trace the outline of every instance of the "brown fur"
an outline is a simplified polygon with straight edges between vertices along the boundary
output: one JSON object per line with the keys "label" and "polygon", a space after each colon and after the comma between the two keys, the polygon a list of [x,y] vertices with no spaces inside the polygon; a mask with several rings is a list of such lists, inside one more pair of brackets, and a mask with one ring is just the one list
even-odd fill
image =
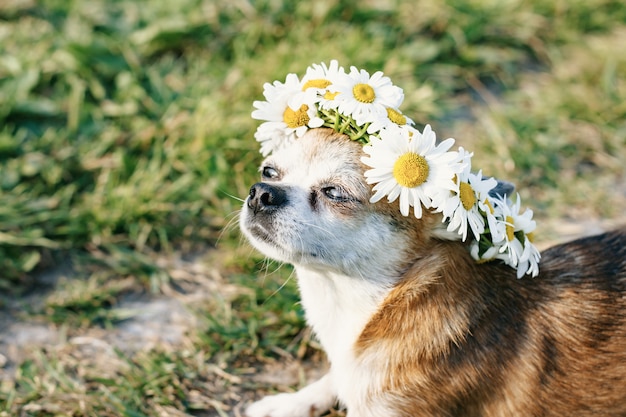
{"label": "brown fur", "polygon": [[430,243],[427,256],[415,263],[365,327],[356,345],[357,356],[364,360],[380,351],[386,352],[384,397],[388,398],[401,416],[626,416],[626,229],[553,247],[543,253],[540,277],[516,280],[511,269],[499,263],[477,265],[460,243]]}

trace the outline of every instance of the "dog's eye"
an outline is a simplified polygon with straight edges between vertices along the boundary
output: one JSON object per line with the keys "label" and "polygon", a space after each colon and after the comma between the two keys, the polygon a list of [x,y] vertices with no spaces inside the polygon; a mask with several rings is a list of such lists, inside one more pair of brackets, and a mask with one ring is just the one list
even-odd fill
{"label": "dog's eye", "polygon": [[339,201],[343,201],[347,199],[348,198],[346,194],[342,189],[337,187],[330,186],[322,189],[323,194],[328,198],[332,200]]}
{"label": "dog's eye", "polygon": [[266,179],[275,179],[279,177],[279,174],[277,170],[273,168],[268,166],[269,167],[263,167],[262,172],[262,177]]}

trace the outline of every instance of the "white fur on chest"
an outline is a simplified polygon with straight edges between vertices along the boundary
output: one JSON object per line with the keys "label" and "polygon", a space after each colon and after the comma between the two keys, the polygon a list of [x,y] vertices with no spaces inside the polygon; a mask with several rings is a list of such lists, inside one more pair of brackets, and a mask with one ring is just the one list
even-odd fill
{"label": "white fur on chest", "polygon": [[303,305],[308,323],[313,329],[320,341],[328,356],[331,363],[336,364],[335,359],[344,356],[346,352],[351,352],[353,346],[364,327],[389,291],[387,287],[378,282],[370,282],[364,279],[349,277],[332,272],[316,270],[300,267],[296,267],[296,271]]}
{"label": "white fur on chest", "polygon": [[367,370],[360,366],[354,355],[354,346],[359,336],[390,290],[388,286],[376,281],[371,281],[361,278],[354,278],[331,272],[296,267],[303,305],[308,323],[313,329],[326,353],[331,364],[330,380],[340,401],[349,407],[355,408],[363,403],[375,379],[373,375],[369,375]]}

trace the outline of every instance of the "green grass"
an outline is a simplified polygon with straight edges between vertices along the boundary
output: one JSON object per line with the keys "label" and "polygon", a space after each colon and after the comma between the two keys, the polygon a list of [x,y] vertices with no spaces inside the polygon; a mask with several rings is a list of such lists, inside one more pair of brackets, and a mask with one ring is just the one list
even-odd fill
{"label": "green grass", "polygon": [[200,323],[181,350],[158,349],[128,357],[120,352],[108,352],[109,370],[96,365],[74,344],[31,352],[9,381],[0,382],[0,416],[128,416],[224,413],[254,390],[272,388],[250,382],[250,373],[272,358],[317,359],[316,347],[303,330],[303,321],[289,269],[263,273],[261,256],[240,251],[235,213],[254,178],[260,158],[253,135],[257,122],[251,119],[252,101],[262,99],[263,83],[284,78],[288,72],[302,73],[310,63],[338,59],[342,65],[384,71],[405,93],[404,111],[421,126],[430,122],[440,138],[454,136],[460,145],[475,151],[475,163],[487,174],[513,181],[540,224],[538,238],[545,242],[558,239],[562,221],[574,222],[603,217],[623,222],[626,203],[626,56],[622,51],[626,30],[626,7],[621,0],[533,1],[451,0],[444,2],[398,0],[390,3],[320,0],[315,2],[202,0],[143,1],[119,0],[14,0],[0,5],[0,307],[38,290],[40,275],[69,260],[72,274],[45,293],[43,303],[25,308],[19,318],[47,323],[66,332],[68,339],[94,329],[111,329],[128,318],[114,308],[131,294],[180,294],[181,280],[162,259],[196,254],[224,280],[210,298],[190,306]]}

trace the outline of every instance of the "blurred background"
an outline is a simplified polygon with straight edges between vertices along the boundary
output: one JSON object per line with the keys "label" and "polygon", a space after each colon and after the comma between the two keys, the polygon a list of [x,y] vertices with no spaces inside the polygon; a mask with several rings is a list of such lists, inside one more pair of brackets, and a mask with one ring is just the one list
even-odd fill
{"label": "blurred background", "polygon": [[265,260],[241,239],[236,221],[240,204],[256,177],[260,155],[253,135],[258,123],[250,118],[253,100],[262,100],[263,83],[284,79],[289,71],[302,75],[310,64],[338,59],[341,65],[383,72],[406,93],[402,110],[421,128],[429,122],[440,138],[454,137],[461,146],[475,152],[473,165],[486,173],[515,183],[525,205],[535,211],[539,247],[626,224],[626,6],[622,0],[355,0],[300,2],[281,0],[0,0],[0,416],[239,416],[244,403],[266,391],[295,389],[324,370],[324,357],[304,324],[290,268]]}

